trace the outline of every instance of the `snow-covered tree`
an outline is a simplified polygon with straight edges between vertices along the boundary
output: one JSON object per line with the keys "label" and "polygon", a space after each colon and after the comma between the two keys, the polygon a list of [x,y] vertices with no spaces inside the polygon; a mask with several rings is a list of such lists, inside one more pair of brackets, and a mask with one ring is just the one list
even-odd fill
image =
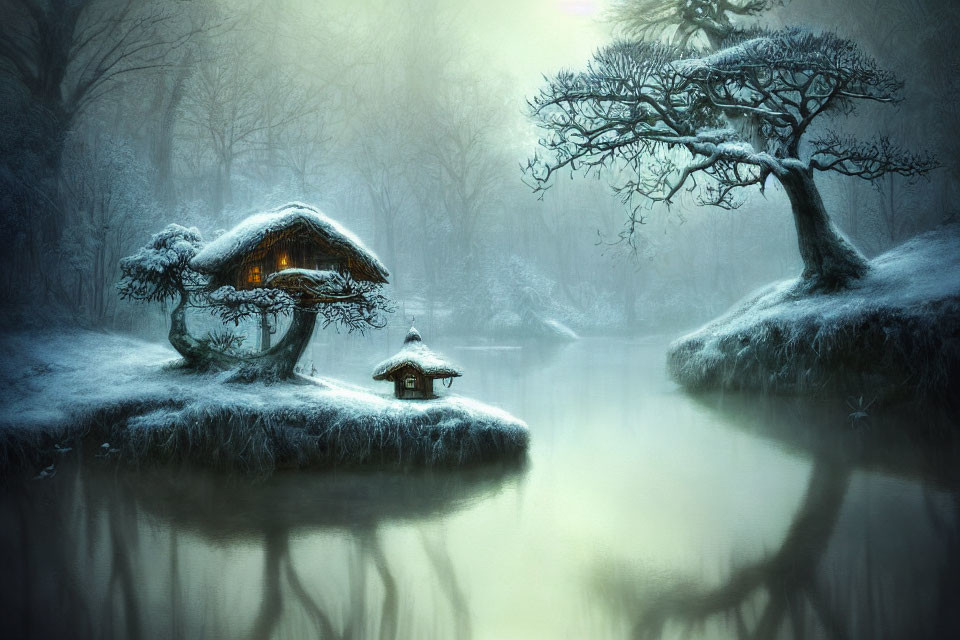
{"label": "snow-covered tree", "polygon": [[[351,332],[386,326],[383,313],[391,308],[378,283],[356,281],[337,272],[300,269],[288,269],[272,274],[261,287],[241,291],[226,285],[211,290],[208,277],[191,267],[191,262],[203,246],[203,238],[197,229],[171,224],[151,238],[150,242],[135,253],[121,260],[120,266],[123,277],[118,285],[121,298],[145,302],[178,301],[171,314],[170,342],[183,357],[185,366],[198,370],[219,369],[238,369],[243,378],[284,378],[293,375],[294,368],[311,337],[319,314],[325,327],[334,324]],[[215,349],[210,340],[193,337],[187,328],[186,313],[189,308],[207,309],[226,322],[238,323],[243,319],[264,314],[292,314],[292,323],[283,338],[272,347],[259,353],[242,354]]]}
{"label": "snow-covered tree", "polygon": [[[547,134],[539,142],[548,155],[531,159],[525,171],[538,192],[548,187],[555,173],[564,168],[589,174],[609,170],[615,189],[633,209],[624,234],[630,238],[641,221],[644,205],[655,202],[672,203],[681,192],[696,191],[699,203],[730,209],[741,206],[746,188],[764,188],[771,177],[782,185],[791,202],[807,289],[842,287],[867,272],[866,260],[832,225],[814,179],[814,172],[832,172],[873,180],[891,172],[906,176],[923,175],[937,165],[929,155],[908,153],[883,136],[864,142],[830,131],[810,140],[811,128],[829,116],[852,115],[860,102],[891,104],[899,101],[903,83],[862,52],[855,43],[830,34],[791,29],[735,34],[720,51],[701,57],[678,47],[656,43],[619,43],[599,51],[583,73],[562,72],[549,82],[531,103],[531,113]],[[733,119],[749,116],[755,131],[729,125]]]}
{"label": "snow-covered tree", "polygon": [[780,4],[784,0],[616,0],[612,6],[612,18],[626,35],[644,40],[663,40],[682,47],[695,44],[700,40],[705,41],[711,49],[718,49],[724,40],[732,35],[738,27],[738,20],[757,16]]}

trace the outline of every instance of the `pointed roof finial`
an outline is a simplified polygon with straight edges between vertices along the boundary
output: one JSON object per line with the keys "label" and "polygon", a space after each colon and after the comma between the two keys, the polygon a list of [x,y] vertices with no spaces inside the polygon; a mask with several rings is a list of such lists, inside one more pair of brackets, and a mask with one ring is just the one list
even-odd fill
{"label": "pointed roof finial", "polygon": [[419,332],[415,327],[411,325],[411,327],[406,336],[404,340],[404,344],[407,344],[411,342],[421,342],[422,340],[421,336]]}

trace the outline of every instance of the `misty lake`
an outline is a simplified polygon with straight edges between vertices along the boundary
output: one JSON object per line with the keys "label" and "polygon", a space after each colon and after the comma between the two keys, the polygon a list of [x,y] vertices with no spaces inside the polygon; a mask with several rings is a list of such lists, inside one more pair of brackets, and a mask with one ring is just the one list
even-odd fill
{"label": "misty lake", "polygon": [[[486,466],[462,471],[282,473],[258,483],[195,470],[117,468],[86,453],[65,455],[54,477],[2,488],[3,601],[11,616],[3,622],[31,637],[170,638],[641,638],[706,637],[815,637],[857,638],[940,637],[957,626],[956,594],[960,579],[958,450],[929,418],[916,412],[900,419],[869,407],[869,399],[832,403],[733,396],[690,396],[667,379],[663,365],[666,340],[584,339],[567,344],[471,345],[436,342],[467,371],[451,390],[502,407],[530,424],[531,442],[527,463],[519,467]],[[339,348],[315,363],[321,372],[357,371],[356,383],[377,355]],[[903,434],[932,431],[925,439]]]}

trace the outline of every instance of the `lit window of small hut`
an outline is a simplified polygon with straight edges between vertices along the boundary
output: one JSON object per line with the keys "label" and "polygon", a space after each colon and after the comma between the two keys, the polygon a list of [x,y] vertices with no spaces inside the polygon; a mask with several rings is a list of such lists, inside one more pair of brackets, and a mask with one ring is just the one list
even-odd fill
{"label": "lit window of small hut", "polygon": [[289,264],[288,257],[286,253],[281,253],[279,260],[279,266],[281,270],[287,268]]}
{"label": "lit window of small hut", "polygon": [[248,283],[260,283],[262,280],[262,274],[261,269],[259,265],[252,265],[249,270],[247,279]]}

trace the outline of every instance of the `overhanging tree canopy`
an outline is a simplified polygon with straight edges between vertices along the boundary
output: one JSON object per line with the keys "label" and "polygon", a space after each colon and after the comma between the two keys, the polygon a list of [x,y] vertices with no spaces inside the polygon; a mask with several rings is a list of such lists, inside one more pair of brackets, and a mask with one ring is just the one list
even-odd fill
{"label": "overhanging tree canopy", "polygon": [[796,28],[736,34],[720,51],[701,57],[686,49],[657,43],[617,43],[598,52],[583,73],[562,72],[550,81],[530,104],[531,113],[546,134],[540,141],[547,157],[534,156],[525,170],[537,192],[548,187],[556,171],[566,168],[587,173],[609,170],[613,187],[632,208],[625,236],[634,234],[644,205],[654,202],[672,203],[680,192],[694,191],[700,203],[733,209],[743,203],[743,189],[756,186],[762,190],[771,176],[782,184],[792,204],[806,284],[812,288],[837,288],[866,273],[866,260],[833,228],[813,178],[813,171],[833,171],[870,180],[890,172],[908,176],[922,175],[937,165],[930,155],[907,153],[883,136],[863,143],[833,132],[809,141],[807,133],[822,116],[851,115],[861,102],[896,103],[901,97],[902,83],[860,50],[855,43],[828,33],[818,34]]}

